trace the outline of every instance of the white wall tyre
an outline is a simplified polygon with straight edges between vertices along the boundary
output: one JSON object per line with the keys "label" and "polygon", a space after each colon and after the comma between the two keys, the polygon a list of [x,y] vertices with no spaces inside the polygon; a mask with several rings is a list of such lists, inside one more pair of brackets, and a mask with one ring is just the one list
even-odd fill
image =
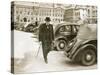
{"label": "white wall tyre", "polygon": [[64,51],[65,50],[67,46],[67,42],[65,40],[61,39],[59,40],[57,40],[56,43],[56,47],[58,51]]}
{"label": "white wall tyre", "polygon": [[82,50],[80,61],[82,65],[87,66],[93,65],[96,61],[96,59],[97,59],[95,50],[92,48],[85,48],[83,52]]}

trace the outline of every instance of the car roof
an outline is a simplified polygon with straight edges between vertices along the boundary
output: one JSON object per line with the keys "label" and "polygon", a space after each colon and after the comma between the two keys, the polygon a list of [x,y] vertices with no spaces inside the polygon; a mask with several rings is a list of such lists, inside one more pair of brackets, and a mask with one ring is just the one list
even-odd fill
{"label": "car roof", "polygon": [[56,31],[59,27],[63,26],[72,25],[81,26],[79,24],[75,23],[67,22],[62,23],[57,24],[57,26],[55,28]]}

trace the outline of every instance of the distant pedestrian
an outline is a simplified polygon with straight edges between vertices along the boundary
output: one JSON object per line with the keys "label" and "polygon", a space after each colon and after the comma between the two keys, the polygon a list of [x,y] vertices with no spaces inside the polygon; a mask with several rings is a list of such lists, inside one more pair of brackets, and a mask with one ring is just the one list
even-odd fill
{"label": "distant pedestrian", "polygon": [[36,28],[38,25],[38,21],[36,21],[35,24]]}
{"label": "distant pedestrian", "polygon": [[41,24],[39,28],[39,39],[40,43],[42,43],[43,56],[46,63],[48,63],[47,58],[47,56],[50,50],[51,50],[51,46],[52,42],[54,39],[53,25],[51,24],[50,23],[51,19],[50,21],[50,17],[46,17],[45,19],[45,23]]}

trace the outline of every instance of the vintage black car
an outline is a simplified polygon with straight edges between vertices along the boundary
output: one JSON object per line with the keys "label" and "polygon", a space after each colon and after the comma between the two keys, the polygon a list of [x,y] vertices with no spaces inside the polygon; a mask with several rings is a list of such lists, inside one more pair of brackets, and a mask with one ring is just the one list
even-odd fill
{"label": "vintage black car", "polygon": [[[78,32],[77,37],[72,40],[69,42],[65,51],[66,56],[73,61],[78,62],[83,65],[87,66],[94,65],[92,64],[96,63],[97,59],[97,34],[96,25],[89,25],[91,29],[91,33],[89,30],[89,32],[86,31],[82,32]],[[79,37],[78,33],[79,34],[83,34],[83,37]],[[88,32],[87,33],[84,34],[84,32]],[[85,28],[81,28],[81,30],[83,29]],[[86,34],[87,34],[89,35],[84,35]]]}
{"label": "vintage black car", "polygon": [[66,23],[61,23],[56,26],[55,29],[54,33],[55,37],[55,42],[54,43],[56,50],[60,51],[65,50],[68,43],[70,41],[75,37],[76,37],[78,30],[80,25],[79,25],[75,23],[74,23],[64,22]]}
{"label": "vintage black car", "polygon": [[28,23],[26,27],[24,27],[24,31],[27,32],[34,32],[34,29],[38,26],[34,24],[36,23],[29,23],[29,25]]}

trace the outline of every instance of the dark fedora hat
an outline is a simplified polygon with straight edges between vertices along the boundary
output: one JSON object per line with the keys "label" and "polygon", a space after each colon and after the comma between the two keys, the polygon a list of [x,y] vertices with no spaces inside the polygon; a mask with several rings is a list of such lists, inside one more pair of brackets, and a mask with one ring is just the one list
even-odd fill
{"label": "dark fedora hat", "polygon": [[45,21],[49,21],[47,22],[51,21],[50,17],[46,17],[45,20]]}

